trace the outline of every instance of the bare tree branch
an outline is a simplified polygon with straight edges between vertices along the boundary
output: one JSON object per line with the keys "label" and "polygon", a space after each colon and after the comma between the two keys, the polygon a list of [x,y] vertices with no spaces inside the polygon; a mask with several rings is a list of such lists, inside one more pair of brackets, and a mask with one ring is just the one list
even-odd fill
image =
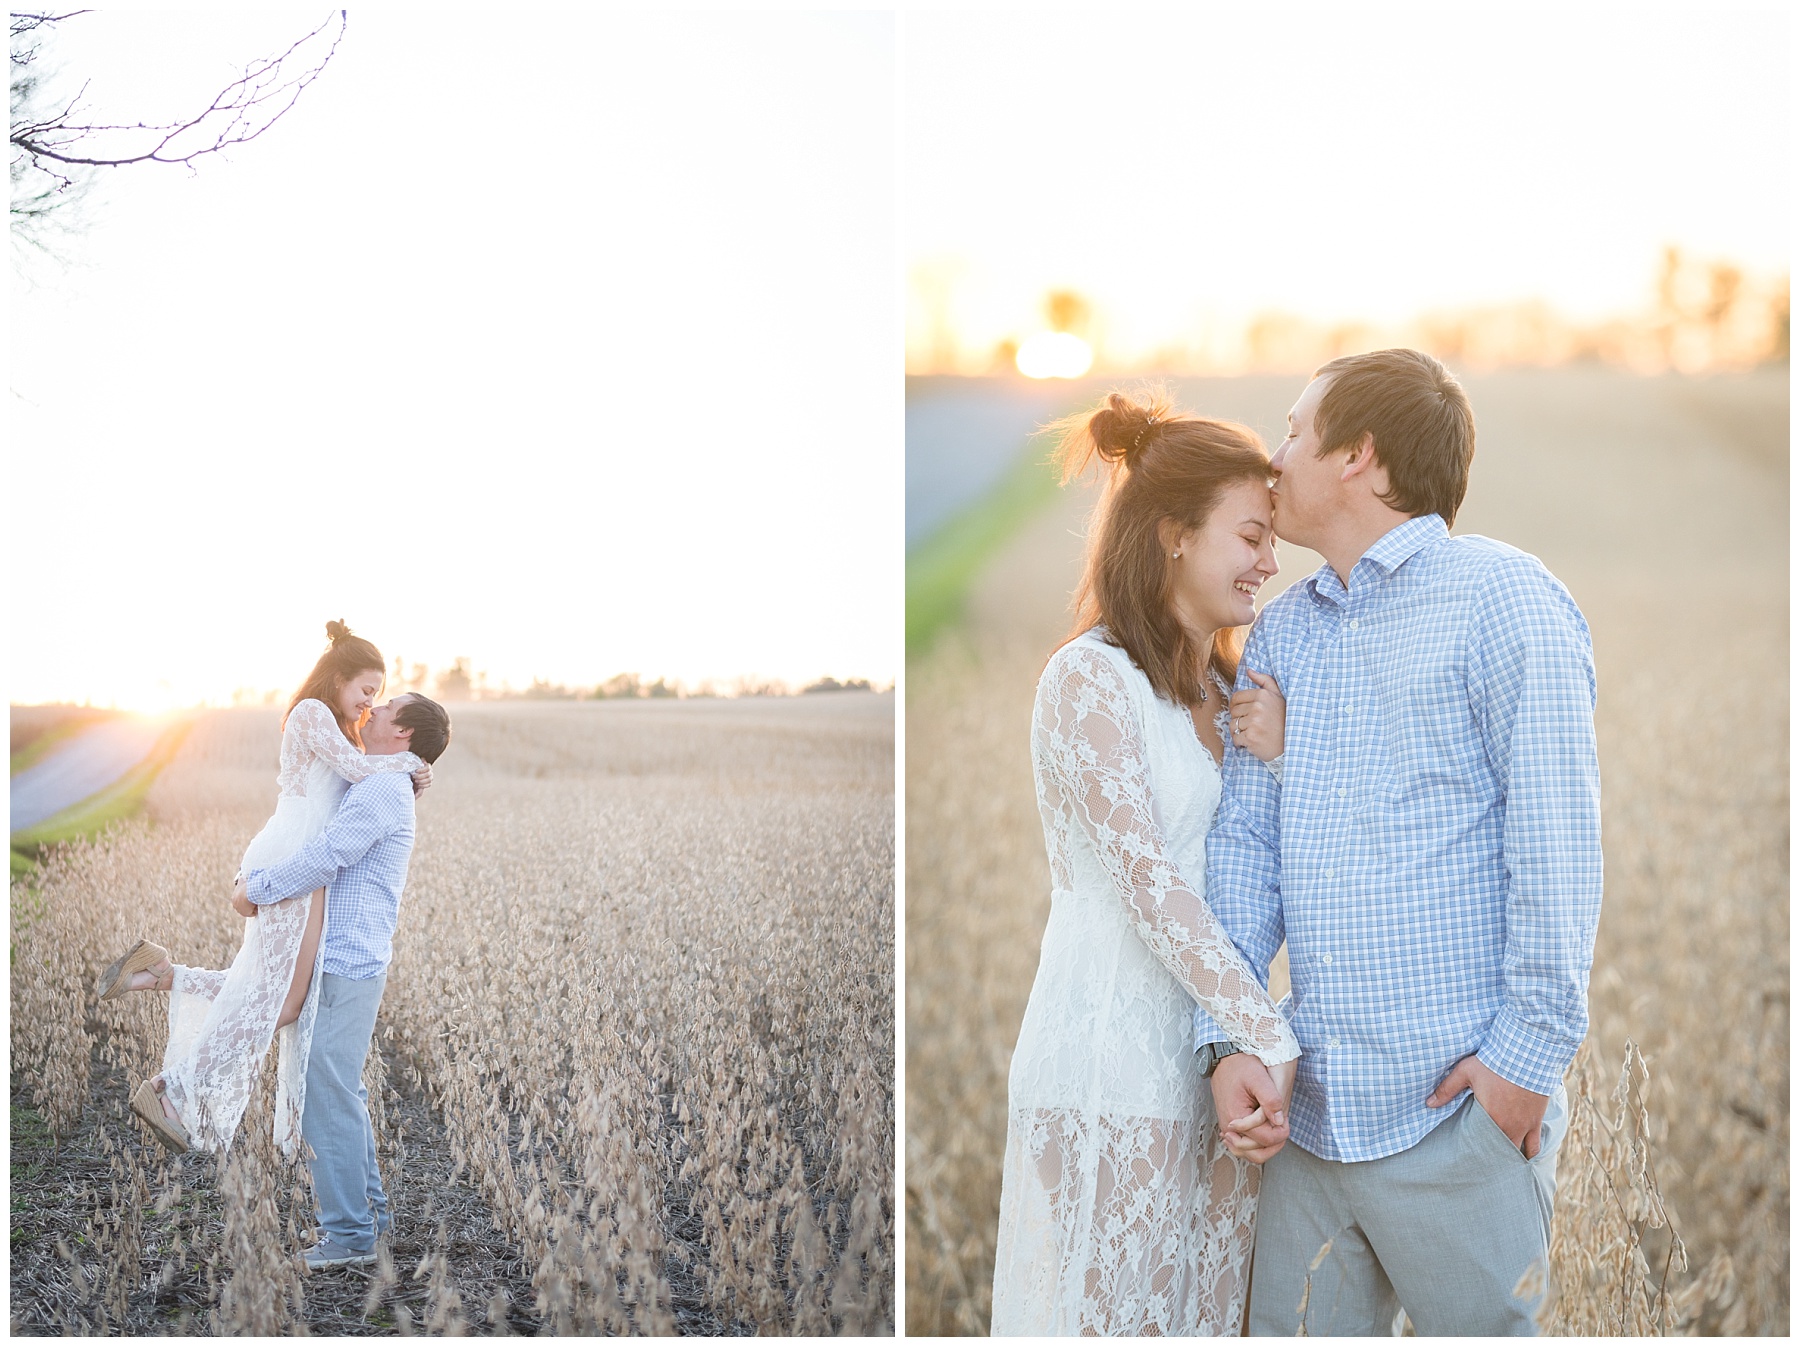
{"label": "bare tree branch", "polygon": [[284,117],[331,61],[347,29],[347,11],[338,9],[280,53],[254,61],[195,114],[165,123],[91,121],[85,105],[89,85],[84,83],[72,98],[45,107],[44,75],[39,63],[45,38],[59,24],[94,11],[14,13],[10,16],[11,186],[10,216],[15,240],[49,252],[47,234],[70,227],[63,215],[79,200],[98,170],[142,163],[193,165],[204,157],[259,138]]}
{"label": "bare tree branch", "polygon": [[[340,10],[278,55],[256,61],[215,96],[205,109],[184,120],[162,124],[117,124],[76,122],[81,94],[54,117],[12,126],[11,145],[36,160],[46,159],[74,166],[115,167],[138,163],[190,164],[196,159],[257,138],[278,122],[329,64],[347,27],[347,11]],[[119,134],[143,133],[147,140],[142,148],[108,153],[77,153],[73,148],[88,139]],[[336,23],[337,30],[322,57],[294,75],[285,68],[289,58]],[[183,135],[205,129],[212,135],[190,148],[176,148]],[[60,21],[64,16],[40,16],[40,23]],[[20,28],[15,16],[14,33]]]}

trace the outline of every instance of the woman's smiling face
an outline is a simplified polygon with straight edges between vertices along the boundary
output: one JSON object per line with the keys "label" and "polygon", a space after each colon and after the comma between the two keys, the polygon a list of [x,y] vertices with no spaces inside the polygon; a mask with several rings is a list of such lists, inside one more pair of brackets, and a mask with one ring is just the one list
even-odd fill
{"label": "woman's smiling face", "polygon": [[1264,582],[1278,572],[1269,489],[1262,483],[1245,480],[1226,487],[1212,513],[1199,528],[1184,532],[1176,545],[1182,556],[1170,562],[1174,568],[1173,603],[1184,626],[1212,631],[1249,624],[1255,618],[1257,594]]}
{"label": "woman's smiling face", "polygon": [[385,678],[384,671],[376,669],[362,671],[344,683],[338,694],[336,710],[346,722],[353,725],[359,724],[367,711],[371,709],[384,684]]}

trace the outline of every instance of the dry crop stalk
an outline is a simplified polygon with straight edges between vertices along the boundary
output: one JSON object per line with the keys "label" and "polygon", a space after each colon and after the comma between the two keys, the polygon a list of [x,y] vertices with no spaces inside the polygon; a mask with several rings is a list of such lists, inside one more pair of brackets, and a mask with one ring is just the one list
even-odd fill
{"label": "dry crop stalk", "polygon": [[[545,1326],[571,1331],[673,1332],[679,1313],[726,1328],[892,1331],[893,875],[891,702],[673,707],[513,706],[459,708],[456,742],[419,814],[419,839],[378,1034],[400,1077],[430,1097],[456,1163],[536,1270]],[[205,717],[152,793],[150,819],[50,858],[13,901],[13,1057],[46,1121],[61,1135],[96,1122],[88,1097],[92,1063],[136,1080],[156,1070],[167,1025],[162,997],[134,996],[98,1006],[91,979],[132,926],[166,935],[181,962],[223,967],[242,931],[223,904],[223,886],[272,798],[276,716],[250,710]],[[189,1330],[281,1332],[306,1323],[305,1284],[271,1258],[312,1234],[302,1186],[273,1151],[267,1113],[271,1068],[222,1173],[206,1158],[165,1162],[120,1105],[102,1122],[119,1180],[94,1192],[96,1239],[64,1260],[57,1326],[115,1330],[144,1313],[142,1289],[183,1289]],[[450,1333],[507,1309],[462,1294],[441,1237],[421,1261],[427,1293],[416,1327]],[[371,1054],[370,1095],[384,1167],[403,1160],[378,1054]],[[806,1185],[817,1233],[793,1250],[795,1172]],[[365,1313],[416,1267],[376,1269]],[[272,1294],[242,1293],[259,1277]]]}

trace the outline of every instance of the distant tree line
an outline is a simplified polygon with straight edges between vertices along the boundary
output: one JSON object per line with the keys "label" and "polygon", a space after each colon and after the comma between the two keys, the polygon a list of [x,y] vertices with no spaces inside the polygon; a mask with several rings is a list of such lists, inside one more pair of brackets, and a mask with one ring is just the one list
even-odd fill
{"label": "distant tree line", "polygon": [[[1483,369],[1581,364],[1609,364],[1648,374],[1671,370],[1702,373],[1787,365],[1789,358],[1790,299],[1787,273],[1755,273],[1726,259],[1703,257],[1670,244],[1664,249],[1643,307],[1593,321],[1573,321],[1539,298],[1426,312],[1401,323],[1325,322],[1282,311],[1263,311],[1238,325],[1222,322],[1172,334],[1161,349],[1128,354],[1104,348],[1099,305],[1074,291],[1051,291],[1043,309],[1051,331],[1080,335],[1094,344],[1101,372],[1182,374],[1304,373],[1339,355],[1397,345],[1421,346],[1458,368]],[[922,341],[908,352],[908,373],[1014,375],[1021,341],[1014,334],[985,347],[959,344],[952,318],[961,267],[931,262],[916,268],[910,283],[924,316],[917,328]]]}
{"label": "distant tree line", "polygon": [[448,667],[434,673],[422,663],[407,664],[403,657],[396,656],[389,677],[389,694],[415,690],[445,701],[524,699],[537,700],[605,700],[730,698],[801,695],[840,692],[882,691],[866,678],[842,680],[827,676],[796,690],[782,681],[744,675],[723,684],[708,679],[693,685],[659,676],[653,682],[637,672],[622,672],[595,685],[569,685],[538,678],[522,690],[492,683],[485,671],[475,670],[469,657],[457,656]]}

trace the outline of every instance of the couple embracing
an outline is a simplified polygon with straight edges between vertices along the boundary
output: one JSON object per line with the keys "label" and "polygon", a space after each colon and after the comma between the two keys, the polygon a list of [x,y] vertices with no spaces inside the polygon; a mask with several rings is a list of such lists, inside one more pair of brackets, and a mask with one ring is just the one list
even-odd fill
{"label": "couple embracing", "polygon": [[[1530,1335],[1544,1284],[1557,1149],[1567,1125],[1562,1080],[1586,1031],[1586,987],[1601,899],[1600,811],[1590,633],[1569,593],[1534,557],[1488,538],[1449,535],[1474,455],[1474,417],[1461,386],[1429,355],[1393,349],[1339,359],[1321,368],[1290,411],[1288,435],[1271,460],[1246,428],[1120,398],[1072,424],[1062,452],[1068,476],[1098,455],[1110,472],[1091,535],[1074,636],[1051,657],[1037,689],[1031,746],[1054,891],[1038,969],[1013,1061],[992,1319],[995,1334],[1390,1334],[1402,1308],[1422,1335]],[[1327,564],[1255,613],[1256,590],[1275,573],[1275,536],[1319,552]],[[1270,963],[1285,940],[1293,995],[1278,1006],[1265,991]]]}
{"label": "couple embracing", "polygon": [[246,919],[243,943],[229,970],[200,969],[173,963],[167,948],[142,938],[101,974],[97,988],[103,1001],[131,992],[168,991],[170,1031],[161,1073],[138,1086],[131,1105],[160,1143],[178,1154],[195,1147],[220,1153],[229,1146],[256,1087],[270,1043],[279,1040],[274,1139],[288,1157],[307,1147],[321,1233],[302,1258],[312,1268],[373,1262],[375,1241],[389,1224],[389,1203],[381,1183],[362,1075],[383,991],[414,838],[414,795],[430,785],[431,767],[450,741],[450,717],[440,704],[408,692],[377,706],[386,665],[377,647],[334,621],[326,625],[331,644],[291,702],[283,722],[276,812],[249,845],[231,893],[231,906]]}

